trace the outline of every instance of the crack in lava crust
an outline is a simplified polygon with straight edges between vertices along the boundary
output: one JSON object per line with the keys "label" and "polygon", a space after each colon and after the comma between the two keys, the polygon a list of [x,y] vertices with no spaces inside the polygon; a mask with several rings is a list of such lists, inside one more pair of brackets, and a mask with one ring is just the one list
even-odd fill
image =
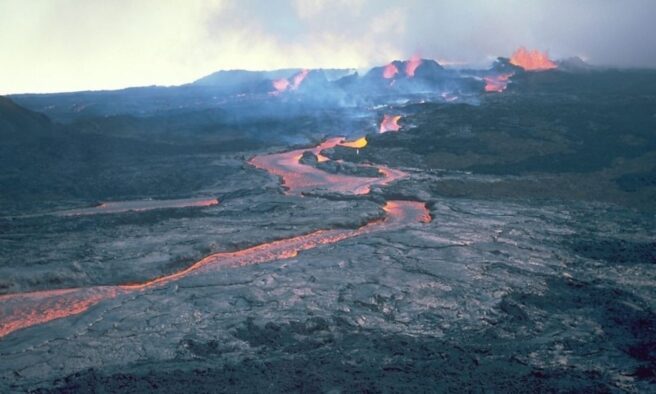
{"label": "crack in lava crust", "polygon": [[[178,280],[198,271],[222,267],[237,267],[274,261],[294,257],[301,251],[307,250],[326,244],[330,244],[376,231],[395,229],[409,224],[430,222],[431,218],[424,203],[413,201],[388,201],[384,207],[385,217],[371,222],[357,229],[341,229],[319,230],[307,234],[262,244],[238,251],[215,253],[200,260],[184,270],[141,283],[112,286],[102,286],[19,293],[0,296],[0,338],[17,330],[82,313],[98,303],[118,296],[159,286]],[[257,157],[251,160],[253,164],[283,178],[289,193],[297,193],[309,187],[323,186],[333,191],[361,194],[367,193],[371,185],[388,183],[406,175],[402,172],[384,167],[379,168],[385,176],[381,178],[367,178],[328,174],[309,166],[302,165],[297,161],[304,150],[297,150],[289,152]],[[329,140],[310,150],[318,154],[321,150],[339,144],[339,138]],[[296,170],[298,174],[289,173]]]}

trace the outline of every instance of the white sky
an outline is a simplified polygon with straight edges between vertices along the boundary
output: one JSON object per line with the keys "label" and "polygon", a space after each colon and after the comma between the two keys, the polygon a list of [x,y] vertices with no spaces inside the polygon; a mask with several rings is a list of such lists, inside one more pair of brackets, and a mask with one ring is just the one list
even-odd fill
{"label": "white sky", "polygon": [[129,86],[183,84],[220,69],[270,69],[288,67],[348,67],[361,68],[409,57],[414,53],[440,61],[486,66],[497,56],[508,56],[518,46],[548,50],[553,57],[581,56],[593,63],[606,65],[656,67],[656,1],[648,0],[469,0],[325,0],[0,0],[0,93],[73,91],[77,90],[114,89]]}

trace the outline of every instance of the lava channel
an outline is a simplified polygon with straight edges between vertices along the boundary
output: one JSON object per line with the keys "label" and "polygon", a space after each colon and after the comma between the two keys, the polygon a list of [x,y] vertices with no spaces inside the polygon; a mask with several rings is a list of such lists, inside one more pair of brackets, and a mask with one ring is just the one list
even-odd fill
{"label": "lava channel", "polygon": [[430,221],[430,216],[424,203],[412,201],[390,201],[383,207],[386,215],[383,219],[375,220],[357,229],[342,229],[320,230],[303,235],[262,244],[238,251],[215,253],[200,260],[184,270],[141,283],[112,286],[102,286],[18,293],[0,296],[0,338],[15,331],[57,319],[73,316],[84,312],[98,303],[118,296],[145,290],[173,282],[200,271],[228,267],[236,267],[264,263],[293,257],[302,251],[312,249],[321,245],[330,244],[376,231],[395,229],[409,224]]}
{"label": "lava channel", "polygon": [[257,168],[263,169],[282,178],[282,183],[286,190],[287,194],[299,195],[305,192],[322,190],[344,194],[353,194],[357,195],[368,194],[372,185],[385,185],[407,176],[403,171],[392,169],[385,166],[377,166],[384,177],[362,177],[329,173],[299,162],[304,152],[309,151],[319,156],[322,150],[341,145],[344,140],[340,137],[335,137],[327,140],[316,147],[308,149],[300,149],[286,152],[257,156],[249,161]]}

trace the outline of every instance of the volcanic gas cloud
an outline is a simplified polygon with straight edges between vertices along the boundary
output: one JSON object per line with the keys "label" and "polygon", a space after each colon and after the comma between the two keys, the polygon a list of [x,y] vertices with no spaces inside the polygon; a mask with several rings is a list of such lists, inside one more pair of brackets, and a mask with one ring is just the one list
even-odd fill
{"label": "volcanic gas cloud", "polygon": [[539,71],[553,69],[557,67],[557,66],[548,56],[546,52],[541,52],[538,50],[527,50],[524,46],[515,51],[511,57],[510,62],[512,64],[520,67],[528,71]]}
{"label": "volcanic gas cloud", "polygon": [[396,131],[400,130],[400,126],[397,122],[401,119],[401,115],[384,115],[383,119],[380,125],[379,132],[384,133],[390,131]]}

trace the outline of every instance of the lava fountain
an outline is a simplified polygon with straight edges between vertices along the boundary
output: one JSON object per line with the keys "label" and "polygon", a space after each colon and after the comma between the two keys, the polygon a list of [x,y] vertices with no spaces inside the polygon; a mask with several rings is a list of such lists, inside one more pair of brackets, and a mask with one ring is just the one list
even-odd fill
{"label": "lava fountain", "polygon": [[383,72],[383,77],[386,79],[390,79],[394,77],[399,71],[397,67],[393,63],[389,63],[388,65],[384,67]]}
{"label": "lava fountain", "polygon": [[545,70],[554,69],[558,66],[548,57],[547,52],[541,52],[538,50],[528,50],[524,47],[520,47],[511,55],[510,63],[520,67],[527,71],[541,71]]}
{"label": "lava fountain", "polygon": [[298,89],[304,80],[307,76],[310,70],[304,69],[292,77],[292,80],[291,89],[294,90]]}
{"label": "lava fountain", "polygon": [[275,90],[279,93],[284,91],[287,90],[290,84],[288,80],[286,79],[277,79],[279,80],[274,80],[272,83]]}
{"label": "lava fountain", "polygon": [[274,80],[272,84],[276,92],[273,93],[281,93],[288,90],[295,90],[299,88],[302,83],[309,73],[309,70],[303,69],[293,76],[292,75],[291,80],[285,78]]}
{"label": "lava fountain", "polygon": [[401,119],[401,115],[384,115],[383,120],[382,119],[379,129],[379,133],[383,133],[391,131],[399,131],[401,126],[397,123]]}
{"label": "lava fountain", "polygon": [[406,75],[410,78],[414,77],[416,69],[421,65],[422,61],[422,60],[419,55],[415,54],[406,62],[405,71]]}

